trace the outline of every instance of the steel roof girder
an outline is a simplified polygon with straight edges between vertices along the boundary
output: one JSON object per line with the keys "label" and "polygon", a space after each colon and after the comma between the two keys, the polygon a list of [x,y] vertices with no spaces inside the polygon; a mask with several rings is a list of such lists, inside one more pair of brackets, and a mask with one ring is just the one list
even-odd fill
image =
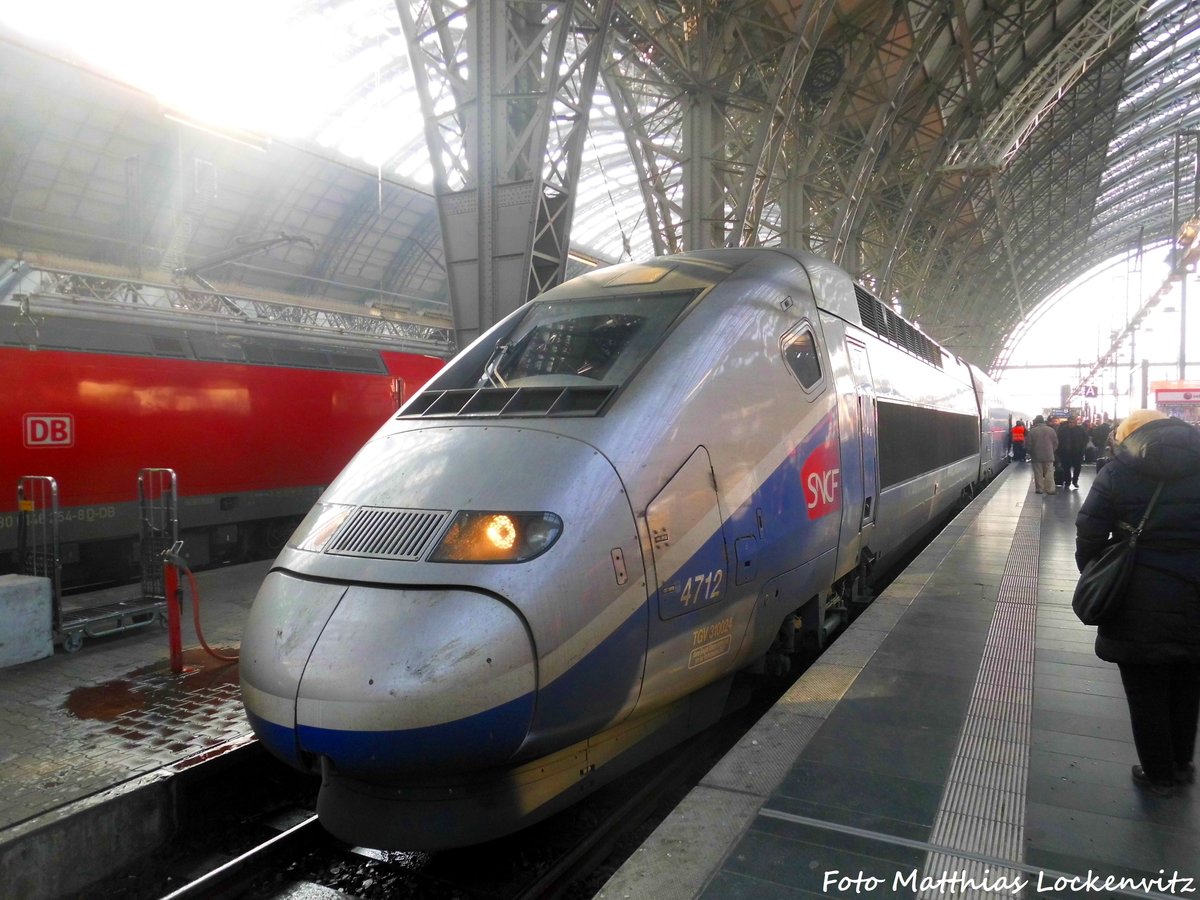
{"label": "steel roof girder", "polygon": [[[529,244],[529,281],[525,291],[527,300],[563,280],[566,268],[570,231],[589,116],[612,12],[613,0],[579,0],[570,4],[557,31],[557,42],[551,54],[551,84],[545,93],[539,133],[533,145],[545,147],[534,221]],[[571,61],[568,66],[566,50],[570,43]]]}
{"label": "steel roof girder", "polygon": [[825,0],[806,0],[793,23],[794,37],[785,45],[776,68],[769,99],[759,120],[752,149],[747,155],[747,168],[730,213],[730,242],[741,245],[758,244],[764,210],[770,201],[778,203],[779,182],[774,173],[790,128],[803,84],[815,49],[810,34],[822,35],[834,10],[834,4]]}
{"label": "steel roof girder", "polygon": [[[681,248],[720,246],[744,230],[753,232],[767,202],[762,188],[755,201],[755,181],[770,183],[767,161],[776,157],[781,138],[776,118],[781,106],[786,114],[794,104],[795,47],[792,35],[771,23],[764,24],[762,5],[748,2],[697,7],[691,16],[667,12],[660,4],[634,3],[622,5],[616,28],[622,50],[603,73],[631,144],[657,252],[673,252]],[[762,48],[756,57],[749,52],[751,46]],[[676,127],[661,128],[664,121]]]}
{"label": "steel roof girder", "polygon": [[562,279],[584,135],[613,0],[569,0],[532,3],[522,0],[451,2],[432,0],[414,5],[398,0],[397,7],[409,46],[432,159],[452,306],[461,346],[528,299]]}
{"label": "steel roof girder", "polygon": [[1002,107],[992,116],[975,141],[961,156],[961,163],[971,165],[983,162],[1002,167],[1008,164],[1051,110],[1066,94],[1090,66],[1110,49],[1136,22],[1147,0],[1098,0],[1084,14],[1050,53],[1040,58],[1015,89],[1007,93]]}
{"label": "steel roof girder", "polygon": [[888,102],[880,104],[850,176],[845,205],[838,228],[837,246],[847,242],[851,231],[863,231],[861,209],[872,173],[879,163],[880,154],[885,151],[884,142],[885,136],[894,125],[900,112],[899,98],[907,96],[913,82],[922,71],[922,63],[930,45],[940,29],[941,15],[932,12],[911,27],[916,39],[904,60],[900,74],[891,84],[892,97]]}

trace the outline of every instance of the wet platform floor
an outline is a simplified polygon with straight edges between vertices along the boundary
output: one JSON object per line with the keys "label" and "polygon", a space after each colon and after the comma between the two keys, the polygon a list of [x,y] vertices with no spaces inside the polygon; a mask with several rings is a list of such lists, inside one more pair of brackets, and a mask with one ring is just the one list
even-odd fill
{"label": "wet platform floor", "polygon": [[[251,739],[240,701],[238,663],[214,658],[198,646],[190,600],[185,600],[183,624],[184,668],[179,675],[171,671],[167,631],[156,622],[127,633],[85,640],[77,652],[67,653],[59,646],[51,657],[0,669],[0,843],[5,830],[102,793],[124,782],[169,766],[180,767]],[[199,573],[201,627],[208,646],[222,655],[235,655],[249,607],[270,562],[262,562]],[[64,605],[100,604],[137,596],[139,587],[132,586],[64,600]]]}

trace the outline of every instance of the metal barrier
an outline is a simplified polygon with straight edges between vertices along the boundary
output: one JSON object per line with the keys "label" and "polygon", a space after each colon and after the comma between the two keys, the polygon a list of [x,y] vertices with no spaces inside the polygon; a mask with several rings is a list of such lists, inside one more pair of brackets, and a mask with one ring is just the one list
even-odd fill
{"label": "metal barrier", "polygon": [[177,479],[175,470],[167,468],[145,468],[139,471],[138,480],[140,531],[140,559],[142,575],[142,594],[144,600],[166,601],[166,594],[163,573],[163,553],[175,546],[179,539]]}
{"label": "metal barrier", "polygon": [[179,529],[176,473],[171,469],[150,468],[141,470],[138,477],[140,520],[141,596],[64,610],[62,595],[62,567],[59,537],[60,510],[57,481],[50,476],[24,476],[18,480],[18,556],[22,574],[50,578],[52,592],[52,626],[54,641],[70,652],[79,651],[85,637],[102,637],[132,630],[166,619],[166,594],[163,575],[163,552],[177,543]]}
{"label": "metal barrier", "polygon": [[50,578],[52,599],[52,629],[56,633],[60,630],[62,616],[61,599],[62,568],[58,526],[60,521],[57,481],[51,476],[21,476],[17,483],[17,504],[18,510],[17,529],[18,559],[22,575]]}

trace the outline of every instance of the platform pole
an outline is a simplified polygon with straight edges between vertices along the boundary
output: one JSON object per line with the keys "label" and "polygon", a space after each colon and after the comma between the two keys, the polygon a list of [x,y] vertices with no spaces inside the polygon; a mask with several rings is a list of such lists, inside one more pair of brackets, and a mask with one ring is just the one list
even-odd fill
{"label": "platform pole", "polygon": [[163,581],[165,598],[167,609],[167,621],[169,642],[171,671],[175,674],[183,674],[183,661],[181,631],[181,606],[179,594],[179,581],[178,570],[171,560],[163,560]]}

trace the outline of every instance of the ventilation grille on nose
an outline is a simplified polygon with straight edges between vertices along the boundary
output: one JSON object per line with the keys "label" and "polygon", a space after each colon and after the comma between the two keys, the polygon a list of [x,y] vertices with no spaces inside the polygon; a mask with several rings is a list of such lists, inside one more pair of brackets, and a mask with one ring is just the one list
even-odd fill
{"label": "ventilation grille on nose", "polygon": [[449,511],[439,511],[362,507],[356,511],[347,523],[343,526],[326,552],[334,554],[416,561],[421,559],[431,541],[448,515]]}

